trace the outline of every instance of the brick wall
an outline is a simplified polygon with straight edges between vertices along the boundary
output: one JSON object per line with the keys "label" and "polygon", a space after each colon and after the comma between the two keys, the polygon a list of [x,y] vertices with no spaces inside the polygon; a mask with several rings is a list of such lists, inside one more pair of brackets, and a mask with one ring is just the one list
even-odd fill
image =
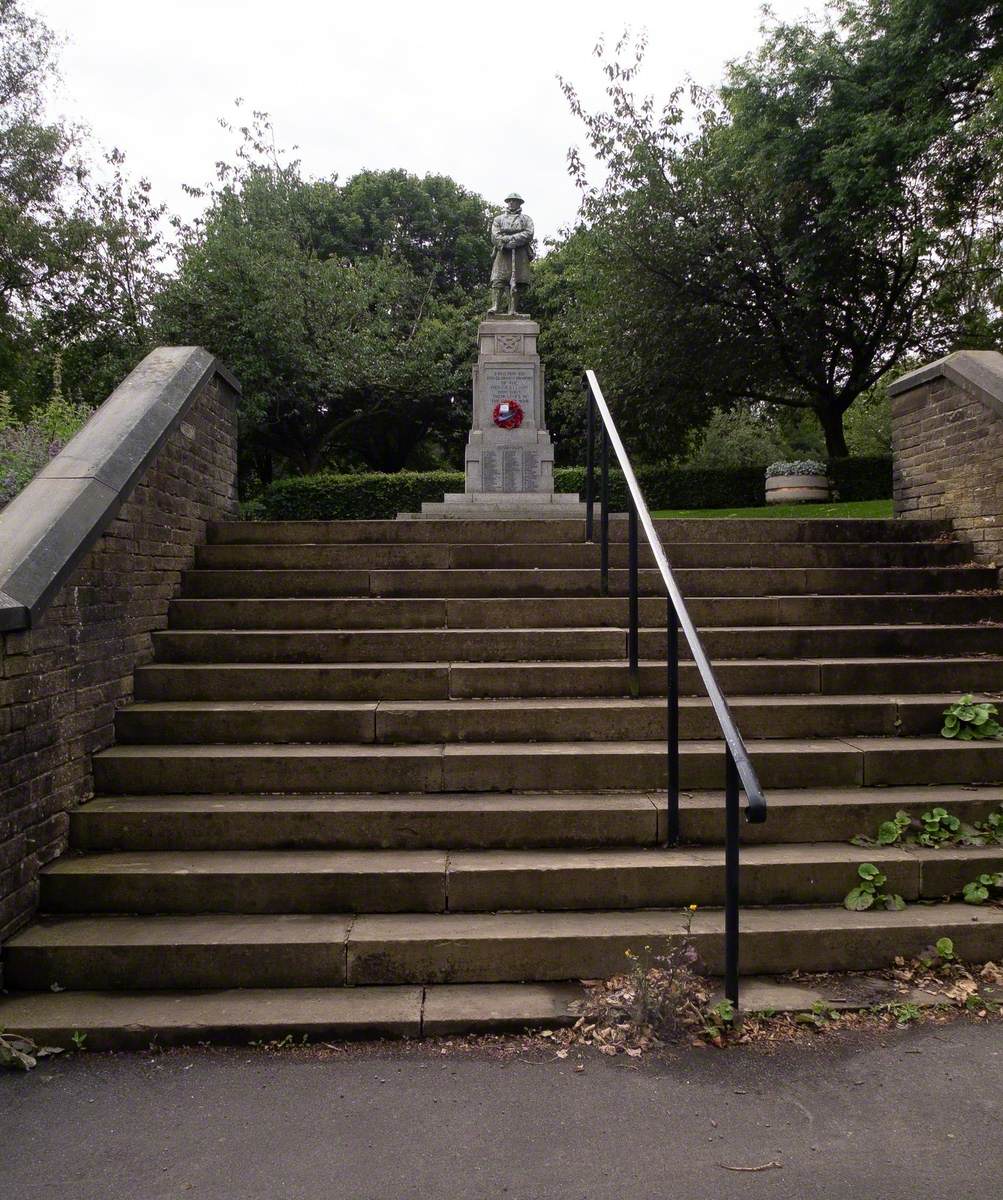
{"label": "brick wall", "polygon": [[182,571],[191,566],[195,546],[204,540],[206,522],[236,515],[236,394],[219,375],[211,378],[162,447],[95,546],[82,559],[34,629],[0,634],[0,942],[28,920],[36,906],[38,869],[66,848],[67,811],[93,794],[90,755],[113,743],[115,709],[131,699],[134,668],[151,660],[151,631],[165,628],[168,603],[177,590]]}
{"label": "brick wall", "polygon": [[1003,408],[993,392],[1003,392],[1003,356],[993,353],[961,352],[899,380],[892,387],[893,492],[895,517],[949,519],[959,536],[972,543],[977,560],[1003,566]]}

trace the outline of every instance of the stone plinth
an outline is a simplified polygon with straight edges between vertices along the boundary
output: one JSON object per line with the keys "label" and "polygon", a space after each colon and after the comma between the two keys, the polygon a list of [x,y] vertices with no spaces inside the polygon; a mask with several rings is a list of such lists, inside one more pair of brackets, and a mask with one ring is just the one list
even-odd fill
{"label": "stone plinth", "polygon": [[451,519],[585,519],[585,506],[577,494],[569,493],[483,492],[479,493],[446,493],[443,502],[423,502],[421,514],[400,514],[400,518],[417,516]]}
{"label": "stone plinth", "polygon": [[[553,477],[553,447],[545,426],[544,371],[537,351],[538,323],[526,317],[498,315],[481,321],[478,330],[478,357],[473,373],[473,402],[472,425],[465,453],[465,493],[446,495],[442,503],[423,503],[421,516],[458,517],[465,516],[584,517],[584,507],[575,495],[555,495]],[[517,405],[522,418],[517,427],[507,428],[495,421],[496,409],[507,404]]]}

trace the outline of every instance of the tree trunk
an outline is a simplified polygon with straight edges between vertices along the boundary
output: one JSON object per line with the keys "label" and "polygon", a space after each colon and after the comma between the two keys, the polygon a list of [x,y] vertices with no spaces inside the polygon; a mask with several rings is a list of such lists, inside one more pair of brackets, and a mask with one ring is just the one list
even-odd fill
{"label": "tree trunk", "polygon": [[254,460],[258,476],[263,485],[267,486],[271,484],[274,477],[273,458],[271,450],[263,445],[254,449]]}
{"label": "tree trunk", "polygon": [[842,419],[844,414],[831,402],[826,407],[816,410],[825,435],[827,455],[830,459],[848,457],[849,453],[844,433]]}

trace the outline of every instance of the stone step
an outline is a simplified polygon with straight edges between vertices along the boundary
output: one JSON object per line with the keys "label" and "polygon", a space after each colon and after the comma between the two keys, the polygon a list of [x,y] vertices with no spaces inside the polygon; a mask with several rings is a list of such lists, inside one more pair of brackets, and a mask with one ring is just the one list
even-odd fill
{"label": "stone step", "polygon": [[[512,910],[609,910],[724,905],[724,850],[716,845],[699,847],[440,851],[428,850],[307,850],[103,852],[62,858],[41,870],[40,907],[46,913],[224,913],[245,914],[494,912]],[[941,849],[935,852],[899,847],[858,847],[847,843],[751,844],[742,853],[741,888],[743,905],[838,903],[857,882],[857,867],[870,861],[888,876],[887,889],[911,901],[958,895],[969,880],[1003,867],[1003,847]]]}
{"label": "stone step", "polygon": [[[231,849],[365,849],[474,848],[653,845],[657,841],[660,798],[653,793],[557,794],[363,794],[353,795],[200,795],[100,796],[70,812],[72,846],[84,850]],[[974,801],[979,819],[994,807],[991,803]]]}
{"label": "stone step", "polygon": [[154,649],[157,661],[198,663],[221,662],[285,662],[289,663],[439,661],[532,661],[579,659],[589,654],[602,659],[626,654],[626,631],[622,629],[546,629],[448,629],[332,631],[328,630],[233,631],[171,630],[154,633]]}
{"label": "stone step", "polygon": [[[180,630],[263,629],[485,629],[625,626],[627,619],[625,597],[595,597],[417,599],[353,598],[313,599],[292,598],[180,599],[171,602],[169,627]],[[689,613],[698,627],[770,625],[967,624],[984,621],[1003,621],[1003,593],[984,595],[947,594],[941,595],[716,597],[696,598],[688,602]],[[641,624],[652,629],[665,625],[666,609],[663,597],[642,597],[639,610]]]}
{"label": "stone step", "polygon": [[[272,521],[211,523],[206,532],[210,544],[471,543],[513,544],[584,540],[584,520],[538,522],[528,520],[507,522],[481,519],[464,521],[432,522],[421,520]],[[663,541],[690,542],[884,542],[945,540],[955,537],[949,521],[841,518],[823,519],[808,517],[793,519],[764,518],[756,519],[655,519],[655,526]],[[627,520],[614,516],[609,520],[612,541],[627,541]]]}
{"label": "stone step", "polygon": [[[137,703],[116,712],[116,733],[119,744],[282,743],[352,742],[384,744],[418,744],[432,742],[534,742],[570,740],[654,740],[668,736],[667,701],[657,697],[395,701],[185,701]],[[759,739],[853,735],[938,734],[944,709],[957,695],[924,696],[735,696],[728,701],[743,736]],[[680,735],[684,740],[713,738],[720,728],[707,698],[683,697],[680,702]]]}
{"label": "stone step", "polygon": [[[348,946],[347,974],[350,984],[421,982],[456,983],[532,978],[536,979],[601,978],[623,971],[625,951],[650,948],[654,954],[688,934],[710,972],[717,974],[723,970],[723,913],[712,910],[697,911],[691,922],[676,911],[649,910],[640,912],[458,914],[401,916],[362,915],[353,923]],[[851,913],[841,907],[749,908],[742,911],[741,969],[749,974],[877,969],[888,966],[897,955],[915,956],[941,936],[952,937],[958,955],[973,962],[998,959],[1003,951],[1003,911],[956,903],[908,907],[900,912]]]}
{"label": "stone step", "polygon": [[[703,908],[691,916],[675,910],[486,913],[333,915],[45,916],[7,942],[6,983],[14,991],[47,991],[54,984],[67,989],[122,991],[237,987],[282,988],[465,983],[602,978],[623,971],[626,950],[659,952],[688,934],[710,971],[718,975],[723,970],[723,913]],[[914,956],[942,936],[952,937],[958,955],[970,961],[999,960],[1003,953],[1003,908],[945,903],[909,906],[901,912],[873,911],[852,914],[840,906],[745,909],[742,914],[741,967],[747,974],[882,969],[898,955]]]}
{"label": "stone step", "polygon": [[[476,663],[265,664],[253,663],[185,664],[152,664],[135,670],[135,695],[138,700],[384,700],[509,697],[625,697],[631,693],[627,664],[620,659],[606,662]],[[928,693],[932,685],[942,692],[971,691],[996,693],[1003,675],[1003,658],[984,656],[975,657],[903,658],[834,658],[823,656],[808,660],[730,660],[714,663],[715,676],[726,695],[768,696],[786,694],[859,695]],[[643,696],[666,695],[666,663],[642,661],[639,666],[640,691]],[[680,666],[680,695],[702,695],[704,691],[694,664],[684,661]]]}
{"label": "stone step", "polygon": [[[95,791],[118,794],[321,792],[418,792],[599,791],[644,790],[666,786],[666,749],[663,741],[567,742],[389,745],[328,744],[159,746],[119,745],[93,756]],[[747,744],[763,788],[974,783],[1003,782],[1003,742],[951,742],[937,738],[855,737],[843,739],[749,740]],[[716,788],[723,785],[723,743],[697,740],[680,743],[681,782],[686,789]]]}
{"label": "stone step", "polygon": [[[100,796],[70,812],[70,841],[74,849],[100,851],[336,849],[506,849],[652,846],[666,835],[666,797],[663,790],[644,793],[397,794],[151,795]],[[744,843],[790,843],[846,841],[858,834],[872,836],[880,824],[903,808],[916,816],[938,804],[968,823],[983,820],[1003,802],[1003,787],[929,786],[922,784],[911,787],[770,790],[768,822],[742,826]],[[680,799],[683,843],[719,844],[723,836],[723,791],[685,792]]]}
{"label": "stone step", "polygon": [[144,1050],[148,1047],[211,1043],[293,1042],[357,1038],[415,1037],[490,1032],[565,1025],[577,1019],[570,1006],[583,995],[581,985],[573,983],[377,987],[245,988],[208,992],[67,992],[15,993],[0,998],[0,1026],[33,1037],[38,1044],[75,1048],[74,1036],[84,1035],[87,1050]]}
{"label": "stone step", "polygon": [[[566,628],[500,629],[257,630],[168,630],[152,634],[156,661],[177,663],[254,662],[260,663],[413,662],[537,662],[626,657],[627,629]],[[961,625],[782,626],[778,627],[713,628],[700,632],[706,653],[716,660],[743,658],[811,658],[819,655],[877,657],[937,655],[948,644],[956,654],[1000,654],[1003,650],[1003,623]],[[668,637],[664,629],[639,630],[640,655],[646,659],[665,658]],[[680,658],[691,658],[685,637],[680,644]]]}
{"label": "stone step", "polygon": [[[526,570],[249,570],[192,570],[184,572],[182,593],[185,598],[266,597],[410,597],[453,598],[474,597],[599,596],[599,570],[541,569]],[[997,590],[997,572],[993,567],[963,566],[916,568],[777,568],[757,567],[682,569],[674,574],[685,597],[777,596],[856,593],[882,596],[888,592],[926,594]],[[658,571],[643,568],[639,573],[639,588],[642,595],[664,595],[664,588]],[[612,595],[626,595],[628,584],[626,570],[611,569],[609,582]]]}
{"label": "stone step", "polygon": [[[599,569],[600,547],[595,543],[553,541],[541,543],[487,544],[424,543],[410,544],[211,544],[196,547],[195,568],[214,570],[322,570],[527,569],[548,568]],[[664,542],[666,556],[673,569],[733,567],[916,567],[945,566],[969,562],[972,554],[968,546],[954,541],[916,542],[773,543],[736,541],[732,542]],[[629,547],[620,541],[610,545],[610,566],[627,568]],[[638,547],[641,566],[654,567],[654,556],[645,542]]]}

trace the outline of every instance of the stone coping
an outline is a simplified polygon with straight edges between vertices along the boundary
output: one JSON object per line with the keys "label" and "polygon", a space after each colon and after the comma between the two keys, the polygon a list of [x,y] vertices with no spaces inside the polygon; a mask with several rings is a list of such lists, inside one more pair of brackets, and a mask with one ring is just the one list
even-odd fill
{"label": "stone coping", "polygon": [[953,353],[904,375],[888,386],[888,394],[893,397],[912,391],[938,378],[946,378],[967,393],[977,396],[990,406],[998,416],[1003,416],[1003,354],[996,351],[980,351],[964,350]]}
{"label": "stone coping", "polygon": [[161,347],[152,351],[115,390],[79,432],[0,513],[0,632],[32,628],[80,559],[101,536],[169,436],[177,428],[209,379],[218,375],[238,394],[240,384],[217,358],[200,347]]}

